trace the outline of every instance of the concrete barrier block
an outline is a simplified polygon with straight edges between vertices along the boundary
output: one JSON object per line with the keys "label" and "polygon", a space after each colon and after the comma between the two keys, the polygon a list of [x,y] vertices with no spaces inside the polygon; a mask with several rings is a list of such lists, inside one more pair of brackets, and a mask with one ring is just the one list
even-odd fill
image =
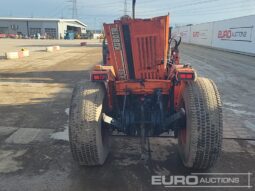
{"label": "concrete barrier block", "polygon": [[53,50],[53,47],[46,47],[46,51],[49,52],[53,52],[54,48]]}
{"label": "concrete barrier block", "polygon": [[60,50],[60,46],[54,46],[54,48],[56,51]]}
{"label": "concrete barrier block", "polygon": [[49,46],[51,47],[46,47],[46,51],[49,52],[57,51],[60,50],[60,46]]}
{"label": "concrete barrier block", "polygon": [[24,56],[23,52],[22,51],[18,52],[18,54],[19,58],[23,58]]}
{"label": "concrete barrier block", "polygon": [[28,49],[24,48],[21,49],[22,55],[22,57],[27,57],[31,54],[28,53],[30,53]]}
{"label": "concrete barrier block", "polygon": [[30,55],[30,54],[29,50],[24,50],[22,51],[23,53],[24,58],[25,57],[29,57]]}
{"label": "concrete barrier block", "polygon": [[19,57],[19,52],[7,52],[6,54],[5,52],[6,59],[18,59]]}

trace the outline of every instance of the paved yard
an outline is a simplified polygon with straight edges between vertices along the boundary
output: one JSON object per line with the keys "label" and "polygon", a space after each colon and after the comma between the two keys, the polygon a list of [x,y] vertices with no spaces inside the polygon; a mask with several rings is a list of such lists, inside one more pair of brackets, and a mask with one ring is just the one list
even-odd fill
{"label": "paved yard", "polygon": [[[69,148],[67,124],[70,98],[74,84],[82,79],[89,79],[89,69],[101,62],[101,49],[98,43],[93,42],[87,47],[79,47],[80,41],[60,41],[16,40],[9,41],[0,39],[1,48],[6,46],[6,49],[0,49],[0,54],[8,50],[26,46],[32,49],[31,57],[13,61],[7,60],[0,60],[0,173],[0,191],[85,191],[128,190],[132,191],[167,190],[160,186],[151,186],[151,175],[187,175],[192,173],[183,167],[177,153],[176,140],[171,138],[151,138],[152,157],[146,164],[140,162],[139,147],[139,140],[132,138],[112,137],[112,151],[104,167],[87,168],[78,166],[73,162]],[[198,71],[199,75],[209,77],[215,81],[221,93],[224,105],[224,146],[221,158],[217,165],[209,172],[225,173],[250,172],[255,173],[255,104],[254,100],[255,90],[255,57],[247,56],[187,45],[182,45],[181,50],[182,61],[191,63]],[[47,53],[43,51],[45,46],[61,44],[62,48],[59,52]],[[255,182],[255,174],[250,178],[253,186]],[[177,190],[193,190],[183,188]],[[217,190],[232,190],[226,188]],[[236,190],[248,190],[246,188]]]}

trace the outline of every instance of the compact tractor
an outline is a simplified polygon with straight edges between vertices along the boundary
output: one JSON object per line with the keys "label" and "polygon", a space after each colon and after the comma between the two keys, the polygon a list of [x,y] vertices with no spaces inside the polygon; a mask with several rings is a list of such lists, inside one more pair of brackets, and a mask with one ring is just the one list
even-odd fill
{"label": "compact tractor", "polygon": [[109,141],[112,131],[121,132],[128,136],[136,136],[141,138],[141,160],[147,160],[150,152],[148,147],[149,137],[156,137],[170,132],[178,141],[178,150],[184,166],[193,169],[208,169],[215,164],[221,152],[223,124],[222,113],[222,105],[219,93],[216,86],[212,80],[205,78],[198,77],[194,68],[188,64],[180,64],[179,52],[180,37],[171,36],[169,25],[169,15],[148,19],[136,19],[133,12],[133,17],[125,16],[111,24],[104,24],[105,40],[103,44],[103,64],[94,66],[90,80],[79,82],[74,89],[71,102],[69,124],[69,134],[71,149],[74,158],[80,165],[95,166],[104,164],[109,152]]}

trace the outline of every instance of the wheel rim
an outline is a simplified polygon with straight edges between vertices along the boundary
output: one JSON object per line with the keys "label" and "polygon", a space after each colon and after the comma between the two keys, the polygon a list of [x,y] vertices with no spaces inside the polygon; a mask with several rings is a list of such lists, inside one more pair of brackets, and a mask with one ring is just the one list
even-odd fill
{"label": "wheel rim", "polygon": [[180,133],[179,137],[180,135],[180,143],[181,145],[185,145],[186,143],[186,127],[182,127],[184,128],[181,128]]}
{"label": "wheel rim", "polygon": [[[185,144],[186,146],[187,134],[187,129],[186,124],[187,126],[186,121],[187,121],[186,118],[186,113],[185,116],[180,120],[179,125],[180,129],[178,135],[179,140],[179,144],[184,146]],[[180,104],[180,108],[185,108],[185,112],[186,110],[184,101],[183,97]]]}
{"label": "wheel rim", "polygon": [[102,136],[102,142],[104,146],[108,146],[109,142],[109,132],[108,127],[103,123],[105,122],[101,121],[101,127],[100,125]]}
{"label": "wheel rim", "polygon": [[[101,120],[101,126],[100,124],[102,138],[102,142],[104,146],[108,147],[109,145],[109,136],[110,134],[108,125],[105,123],[104,122],[102,118]],[[105,95],[103,102],[103,107],[101,113],[106,113],[107,111],[107,99]]]}

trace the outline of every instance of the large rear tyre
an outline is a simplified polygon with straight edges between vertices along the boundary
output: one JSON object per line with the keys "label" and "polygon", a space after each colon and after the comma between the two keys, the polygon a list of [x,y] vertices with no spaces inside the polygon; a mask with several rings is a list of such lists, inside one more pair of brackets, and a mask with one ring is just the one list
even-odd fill
{"label": "large rear tyre", "polygon": [[103,86],[99,83],[88,81],[83,81],[78,83],[74,89],[71,102],[69,120],[69,138],[71,150],[74,159],[81,165],[93,166],[98,165],[102,165],[105,161],[108,155],[109,149],[109,138],[108,129],[103,127],[102,116],[103,104],[105,95],[105,91]]}
{"label": "large rear tyre", "polygon": [[223,124],[222,113],[222,105],[219,93],[216,86],[213,81],[205,78],[199,78],[194,82],[188,82],[183,92],[182,97],[183,107],[185,107],[186,115],[186,120],[180,121],[181,127],[178,133],[178,146],[180,155],[183,163],[187,168],[198,169],[208,169],[214,165],[219,157],[221,151],[222,143]]}

